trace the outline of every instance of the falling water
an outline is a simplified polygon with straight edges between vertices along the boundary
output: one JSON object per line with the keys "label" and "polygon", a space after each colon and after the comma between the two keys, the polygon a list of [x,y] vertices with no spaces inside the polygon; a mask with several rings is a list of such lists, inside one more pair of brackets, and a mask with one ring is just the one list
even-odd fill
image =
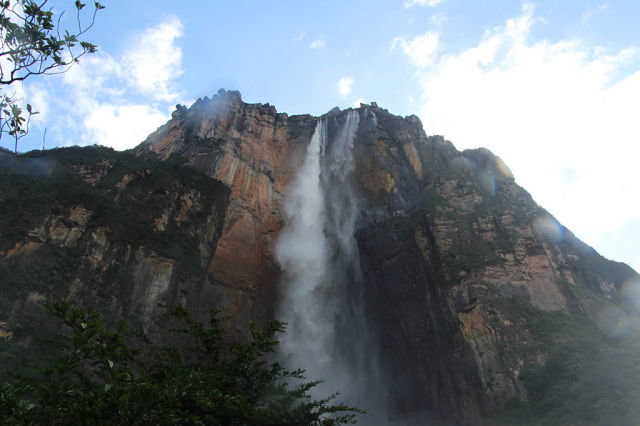
{"label": "falling water", "polygon": [[327,118],[319,119],[308,147],[304,161],[288,190],[284,203],[285,225],[276,244],[276,257],[283,270],[283,290],[280,318],[289,324],[282,341],[282,351],[289,367],[300,367],[306,369],[306,377],[311,380],[322,379],[326,382],[316,389],[317,397],[324,397],[336,391],[341,391],[341,400],[372,411],[371,405],[378,403],[371,390],[377,388],[376,357],[365,325],[360,291],[362,282],[358,249],[354,235],[359,208],[352,180],[354,166],[352,151],[359,120],[358,112],[353,110],[332,119],[344,118],[333,138],[329,140]]}

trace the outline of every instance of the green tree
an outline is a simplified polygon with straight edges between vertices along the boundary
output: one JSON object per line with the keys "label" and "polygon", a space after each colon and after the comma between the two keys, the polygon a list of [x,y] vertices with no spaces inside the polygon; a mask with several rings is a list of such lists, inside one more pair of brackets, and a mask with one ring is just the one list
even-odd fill
{"label": "green tree", "polygon": [[56,14],[52,8],[47,6],[48,0],[35,1],[31,0],[0,0],[0,139],[3,133],[9,135],[15,143],[14,151],[17,152],[18,141],[28,133],[31,116],[37,114],[27,102],[25,115],[19,104],[20,100],[11,88],[12,84],[36,75],[64,73],[83,56],[96,51],[96,45],[81,39],[94,24],[97,12],[104,8],[99,2],[93,2],[93,9],[87,18],[82,12],[86,4],[76,0],[75,5],[77,28],[71,29],[59,28],[64,12]]}
{"label": "green tree", "polygon": [[251,326],[249,343],[232,343],[224,336],[223,321],[212,311],[208,327],[194,320],[184,308],[174,308],[170,313],[177,326],[170,338],[176,345],[160,346],[152,344],[142,335],[133,341],[128,337],[126,324],[122,322],[116,330],[107,329],[103,318],[93,310],[82,310],[65,302],[57,302],[47,309],[61,319],[70,332],[51,341],[59,353],[48,365],[38,367],[33,374],[14,374],[14,379],[0,384],[0,424],[196,424],[219,425],[336,425],[354,422],[359,410],[331,402],[337,395],[332,395],[325,399],[314,400],[308,392],[319,382],[304,382],[303,370],[289,371],[269,359],[278,344],[273,335],[282,330],[282,323],[274,322],[264,333]]}

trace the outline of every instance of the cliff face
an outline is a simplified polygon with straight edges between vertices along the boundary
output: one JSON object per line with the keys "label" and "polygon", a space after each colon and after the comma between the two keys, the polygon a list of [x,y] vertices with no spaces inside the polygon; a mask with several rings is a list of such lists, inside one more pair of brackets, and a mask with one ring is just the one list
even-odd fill
{"label": "cliff face", "polygon": [[168,123],[161,127],[133,151],[138,155],[152,159],[167,160],[173,155],[183,160],[185,164],[221,181],[231,188],[229,205],[223,229],[203,290],[209,294],[208,300],[217,300],[216,307],[233,316],[233,320],[239,322],[239,327],[251,320],[262,323],[274,317],[279,273],[273,252],[275,238],[283,224],[281,201],[287,185],[300,162],[315,126],[315,118],[311,116],[289,116],[277,112],[273,106],[243,103],[238,92],[223,92],[211,99],[198,100],[191,108],[178,107]]}
{"label": "cliff face", "polygon": [[[571,333],[576,324],[584,324],[589,333],[603,333],[611,337],[617,332],[601,321],[602,313],[617,309],[619,319],[632,318],[629,302],[622,293],[624,286],[640,277],[627,266],[603,259],[534,202],[526,191],[517,185],[505,163],[485,149],[458,152],[451,143],[438,136],[427,137],[417,116],[399,118],[372,104],[349,111],[332,110],[322,118],[325,150],[343,136],[347,121],[353,125],[352,150],[353,164],[347,175],[355,200],[342,200],[357,207],[353,235],[358,271],[351,273],[347,295],[359,296],[341,306],[348,311],[357,301],[373,343],[366,347],[380,372],[386,417],[381,425],[395,419],[401,424],[482,424],[486,414],[513,398],[526,401],[537,398],[531,377],[557,361],[557,349],[581,341]],[[1,205],[6,218],[19,198],[5,190],[36,176],[56,191],[60,176],[76,184],[71,194],[54,196],[50,206],[14,227],[3,223],[0,271],[5,288],[0,334],[19,340],[34,331],[25,326],[35,305],[57,293],[88,303],[101,303],[116,316],[135,316],[148,330],[158,330],[159,305],[183,303],[200,315],[213,307],[231,315],[240,330],[251,320],[261,324],[279,315],[284,288],[276,248],[287,221],[284,205],[318,130],[317,117],[279,114],[273,106],[243,103],[238,92],[221,91],[211,99],[198,100],[191,108],[178,106],[171,119],[132,151],[138,158],[102,150],[54,151],[43,157],[19,159],[3,156],[3,162],[23,162],[2,169],[7,182]],[[46,277],[34,276],[27,271],[46,257]],[[45,196],[34,189],[34,202],[19,208],[31,212]],[[334,322],[348,328],[356,313]],[[563,327],[544,328],[553,319]],[[343,342],[355,333],[341,330]],[[332,192],[329,179],[323,191]]]}
{"label": "cliff face", "polygon": [[[518,186],[506,165],[486,149],[459,152],[440,136],[427,137],[417,116],[399,118],[378,107],[364,105],[358,109],[359,121],[353,151],[355,166],[353,174],[360,205],[356,234],[363,277],[364,310],[379,343],[382,361],[393,380],[389,385],[393,412],[416,413],[417,423],[428,417],[444,423],[477,423],[482,414],[512,397],[529,398],[519,375],[526,366],[543,366],[550,353],[529,325],[531,312],[578,314],[594,319],[627,280],[638,276],[628,266],[607,261],[572,235]],[[284,223],[281,203],[315,129],[316,117],[285,115],[268,105],[243,104],[237,92],[221,92],[212,99],[199,100],[191,109],[179,107],[172,118],[134,151],[141,156],[165,160],[178,153],[191,166],[226,183],[231,189],[231,200],[219,246],[210,264],[206,287],[220,298],[221,306],[244,319],[262,320],[274,315],[274,302],[278,300],[279,269],[273,253],[274,242]],[[326,115],[329,142],[338,133],[345,113],[336,109]]]}
{"label": "cliff face", "polygon": [[[636,274],[625,265],[608,262],[576,238],[530,198],[529,194],[517,185],[503,161],[484,149],[460,152],[441,137],[427,137],[417,117],[398,118],[375,106],[358,108],[359,124],[354,143],[355,170],[353,174],[360,205],[356,234],[363,277],[364,310],[379,342],[383,362],[394,379],[390,385],[393,411],[432,416],[442,421],[474,423],[481,412],[512,397],[528,398],[519,374],[525,365],[543,365],[550,351],[537,344],[538,336],[526,326],[529,312],[581,313],[593,319],[608,300],[617,298],[617,289]],[[309,116],[288,117],[269,106],[244,104],[237,92],[221,92],[211,100],[198,101],[191,109],[178,108],[172,119],[136,149],[136,154],[164,160],[177,153],[190,165],[230,185],[231,200],[218,250],[210,266],[205,287],[218,296],[222,306],[242,320],[271,318],[278,295],[278,267],[273,254],[274,241],[283,224],[282,201],[314,130],[316,119]],[[327,114],[329,141],[337,133],[345,114],[337,109]]]}
{"label": "cliff face", "polygon": [[28,347],[33,336],[42,334],[48,321],[40,305],[47,300],[63,297],[80,304],[98,307],[111,318],[127,317],[151,333],[162,328],[161,318],[166,306],[177,304],[188,305],[195,313],[205,314],[198,302],[201,298],[201,282],[216,248],[228,200],[228,190],[224,185],[193,170],[157,162],[152,162],[102,148],[68,148],[20,157],[7,154],[0,157],[2,164],[2,220],[0,246],[0,287],[2,291],[0,310],[0,332],[18,345]]}
{"label": "cliff face", "polygon": [[400,410],[439,412],[439,421],[446,425],[460,413],[466,413],[461,422],[472,425],[475,416],[512,398],[527,400],[530,396],[521,378],[523,370],[544,366],[558,345],[573,338],[566,328],[547,341],[553,330],[539,330],[536,318],[566,317],[578,321],[590,321],[593,328],[603,310],[621,300],[618,290],[639,276],[626,265],[607,261],[577,238],[534,202],[528,193],[516,184],[507,166],[485,148],[460,152],[440,136],[426,137],[416,117],[401,119],[379,109],[369,108],[364,113],[375,118],[374,125],[361,127],[356,144],[357,181],[366,201],[362,222],[357,234],[365,280],[368,313],[380,335],[384,359],[390,360]]}

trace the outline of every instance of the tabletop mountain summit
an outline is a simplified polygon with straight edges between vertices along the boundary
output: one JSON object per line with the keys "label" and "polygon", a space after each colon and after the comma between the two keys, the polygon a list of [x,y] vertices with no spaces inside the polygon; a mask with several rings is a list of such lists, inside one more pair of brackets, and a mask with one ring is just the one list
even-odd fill
{"label": "tabletop mountain summit", "polygon": [[417,116],[397,117],[373,103],[346,110],[335,108],[322,116],[280,114],[270,104],[246,104],[238,92],[221,90],[212,98],[200,99],[189,108],[178,105],[171,119],[130,152],[122,153],[99,147],[58,149],[19,156],[1,152],[0,337],[13,346],[27,348],[47,322],[40,305],[60,296],[79,304],[97,306],[111,318],[128,317],[153,337],[163,335],[162,313],[167,306],[180,304],[202,319],[212,307],[230,316],[229,330],[240,335],[250,321],[262,326],[275,317],[289,324],[281,343],[282,363],[306,369],[309,379],[325,379],[318,393],[338,389],[347,402],[365,409],[361,424],[444,425],[514,424],[537,418],[543,424],[606,423],[615,412],[617,424],[631,424],[639,413],[633,402],[637,396],[638,326],[636,315],[640,298],[640,276],[626,265],[605,259],[577,238],[517,185],[505,162],[484,148],[460,152],[442,136],[427,136]]}

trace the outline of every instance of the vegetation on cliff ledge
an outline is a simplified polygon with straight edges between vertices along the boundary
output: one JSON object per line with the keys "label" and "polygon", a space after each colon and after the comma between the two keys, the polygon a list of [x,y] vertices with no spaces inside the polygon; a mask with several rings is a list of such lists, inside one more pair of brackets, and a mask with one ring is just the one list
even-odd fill
{"label": "vegetation on cliff ledge", "polygon": [[[172,162],[149,161],[125,152],[118,152],[105,147],[91,146],[38,151],[22,155],[0,153],[0,284],[0,321],[9,317],[15,302],[24,298],[31,291],[48,297],[65,293],[72,282],[95,282],[102,300],[118,299],[125,306],[133,279],[131,268],[135,258],[130,254],[141,248],[176,261],[176,276],[204,275],[205,269],[200,260],[201,237],[197,227],[207,225],[207,216],[215,213],[222,217],[229,191],[225,185],[191,168]],[[86,266],[92,235],[102,228],[111,249],[103,264],[109,267],[100,273]],[[183,205],[181,198],[192,194],[199,207],[189,209],[183,222],[175,221],[175,211]],[[163,231],[158,231],[155,220],[164,212],[174,212],[167,220]],[[73,217],[73,209],[85,212],[84,225]],[[78,235],[75,240],[66,240],[72,231]],[[55,241],[57,229],[62,229],[61,237]],[[30,333],[36,329],[24,329],[24,333]]]}

